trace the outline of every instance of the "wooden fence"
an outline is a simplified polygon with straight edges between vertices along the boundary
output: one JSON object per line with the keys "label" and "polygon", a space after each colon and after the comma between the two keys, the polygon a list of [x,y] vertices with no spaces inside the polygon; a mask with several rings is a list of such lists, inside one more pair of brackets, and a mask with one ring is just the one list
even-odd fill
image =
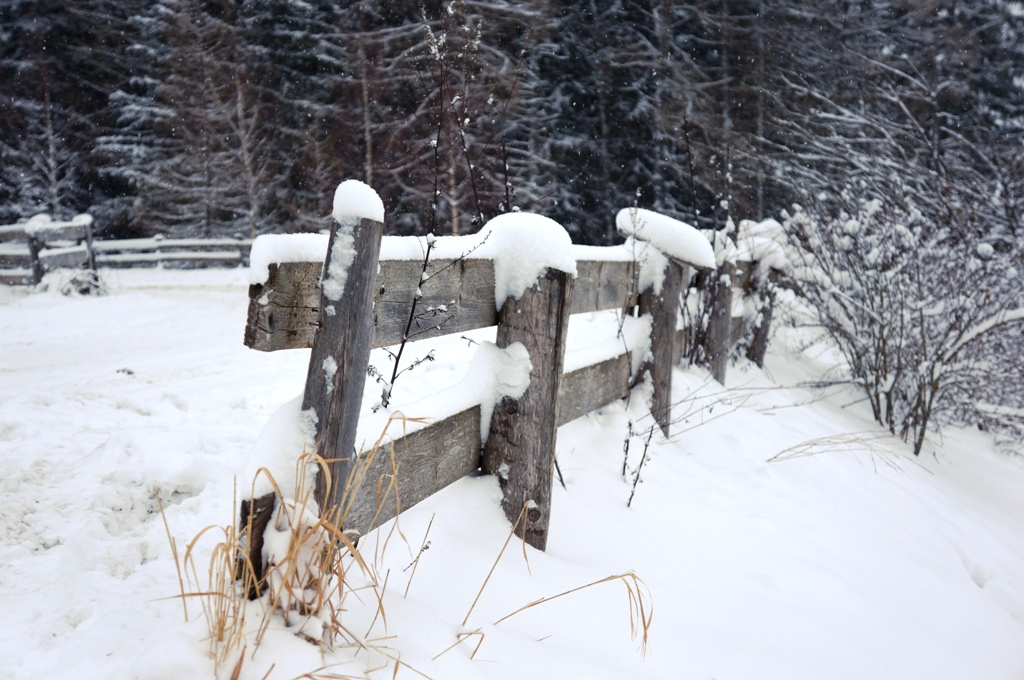
{"label": "wooden fence", "polygon": [[43,214],[21,224],[0,226],[0,284],[13,285],[34,285],[39,283],[46,272],[58,268],[84,266],[95,270],[95,262],[92,255],[92,218],[88,215],[80,215],[69,221],[55,222]]}
{"label": "wooden fence", "polygon": [[37,285],[47,272],[60,268],[87,268],[95,271],[97,267],[123,268],[138,267],[195,268],[214,266],[243,266],[247,264],[252,240],[240,238],[194,238],[172,239],[157,236],[149,238],[110,240],[93,240],[91,216],[81,215],[67,222],[52,222],[45,216],[39,216],[22,224],[0,226],[0,285]]}
{"label": "wooden fence", "polygon": [[185,238],[177,239],[165,238],[159,235],[151,238],[108,240],[94,242],[97,265],[114,268],[158,266],[170,268],[195,268],[211,266],[242,266],[247,264],[252,240],[240,238]]}
{"label": "wooden fence", "polygon": [[[345,481],[356,468],[362,477],[345,520],[345,528],[364,533],[478,468],[498,476],[503,492],[503,509],[519,535],[540,550],[546,547],[556,427],[626,396],[635,382],[630,352],[563,374],[565,339],[572,314],[614,309],[652,315],[651,355],[638,374],[649,373],[653,389],[652,414],[666,435],[670,434],[672,371],[689,337],[689,329],[679,328],[679,313],[694,270],[691,264],[668,259],[660,294],[639,289],[639,265],[618,248],[619,256],[577,260],[577,277],[549,269],[519,300],[511,298],[496,312],[494,261],[482,259],[429,260],[425,272],[423,261],[378,260],[382,225],[363,219],[355,230],[356,261],[351,265],[343,300],[328,300],[318,285],[325,264],[317,262],[271,264],[267,282],[250,286],[245,345],[263,351],[312,347],[302,410],[313,408],[318,416],[315,451],[331,463],[331,478]],[[425,322],[416,339],[445,335],[496,325],[498,347],[521,341],[528,349],[532,365],[529,388],[520,399],[504,398],[493,410],[488,438],[481,449],[481,409],[478,404],[394,441],[391,455],[352,456],[370,349],[401,343],[406,334],[410,308],[419,290],[419,308],[447,306],[450,320],[436,328]],[[724,321],[713,335],[721,356],[727,356],[743,322],[732,318],[732,291],[749,289],[757,264],[747,263],[731,284],[723,287],[714,303]],[[260,565],[263,531],[275,505],[271,494],[241,504],[241,528],[252,532],[249,548],[253,565]],[[341,502],[342,488],[327,490],[317,485],[319,507],[332,508]],[[323,365],[332,359],[338,370],[333,383],[324,380]],[[385,493],[393,475],[397,496]],[[717,272],[703,280],[721,280]]]}

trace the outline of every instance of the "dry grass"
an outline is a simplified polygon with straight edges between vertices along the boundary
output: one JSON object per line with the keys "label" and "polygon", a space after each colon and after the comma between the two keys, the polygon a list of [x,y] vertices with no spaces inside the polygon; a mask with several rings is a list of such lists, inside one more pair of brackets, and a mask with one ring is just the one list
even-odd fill
{"label": "dry grass", "polygon": [[[381,448],[383,437],[358,461],[345,485],[344,500],[338,508],[321,516],[313,495],[312,474],[323,474],[329,488],[331,483],[328,463],[314,454],[303,454],[297,461],[295,490],[286,495],[268,469],[259,469],[257,478],[262,475],[273,489],[273,511],[264,534],[262,577],[250,560],[247,537],[253,535],[253,511],[246,525],[207,526],[192,538],[182,554],[163,517],[178,575],[180,594],[186,620],[190,619],[189,603],[198,602],[208,635],[210,650],[217,674],[230,667],[230,678],[238,678],[248,652],[255,653],[276,620],[325,652],[344,648],[385,660],[379,668],[408,667],[387,644],[387,637],[372,638],[372,631],[379,618],[387,625],[382,601],[388,578],[380,579],[374,567],[364,559],[356,545],[357,538],[341,530],[356,492],[365,479],[368,469]],[[343,619],[346,598],[368,592],[378,611],[364,635],[349,629]],[[392,474],[379,491],[379,498],[393,498],[398,505],[397,468],[392,452]],[[351,677],[326,666],[299,677],[319,679]],[[205,563],[201,557],[212,539],[213,544]],[[249,593],[263,593],[256,602],[249,602]],[[255,499],[255,478],[250,497]],[[353,569],[362,577],[353,580]]]}
{"label": "dry grass", "polygon": [[899,450],[904,446],[893,435],[883,431],[868,431],[836,434],[812,439],[785,449],[768,459],[768,462],[780,462],[827,453],[869,453],[871,461],[877,472],[877,462],[881,461],[885,466],[902,472],[899,461],[906,461],[918,464]]}
{"label": "dry grass", "polygon": [[[365,659],[365,670],[352,677],[331,663],[297,677],[313,680],[329,680],[365,676],[380,671],[406,669],[426,678],[430,677],[403,661],[387,632],[388,622],[384,602],[391,572],[378,573],[389,543],[396,535],[412,551],[396,520],[388,532],[377,532],[369,561],[356,545],[358,538],[340,530],[376,456],[390,447],[390,473],[376,480],[379,514],[383,501],[394,502],[396,514],[401,510],[397,481],[400,470],[392,447],[383,446],[383,434],[368,453],[361,457],[345,483],[344,500],[336,510],[320,517],[313,493],[312,474],[323,474],[330,485],[328,462],[312,454],[302,454],[297,463],[295,490],[285,495],[269,470],[259,470],[274,490],[273,509],[264,536],[262,579],[249,558],[248,536],[253,535],[253,510],[246,525],[207,526],[192,538],[181,553],[164,514],[163,518],[178,575],[181,602],[186,620],[192,619],[191,603],[198,603],[207,632],[216,675],[237,680],[272,628],[282,626],[320,649],[321,653],[348,650],[350,659]],[[532,607],[608,582],[618,581],[626,585],[632,635],[641,637],[641,651],[646,651],[652,616],[650,595],[642,581],[631,572],[612,576],[529,603],[494,622],[494,626]],[[464,618],[465,627],[515,534],[512,529]],[[468,640],[476,640],[473,659],[486,637],[480,628],[459,634],[454,643],[433,658],[437,658]],[[404,591],[407,595],[420,560],[428,547],[432,517],[414,558]],[[365,632],[352,630],[345,606],[351,597],[350,608],[359,607]],[[384,626],[384,635],[373,633],[379,623]],[[253,602],[249,593],[263,593]],[[525,541],[522,545],[523,559],[527,558]],[[249,498],[255,498],[255,479]]]}

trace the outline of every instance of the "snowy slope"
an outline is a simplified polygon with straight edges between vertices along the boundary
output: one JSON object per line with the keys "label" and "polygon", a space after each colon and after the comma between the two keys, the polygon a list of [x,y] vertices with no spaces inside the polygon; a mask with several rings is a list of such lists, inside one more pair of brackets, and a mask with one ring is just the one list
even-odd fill
{"label": "snowy slope", "polygon": [[[625,507],[645,441],[631,438],[627,477],[621,474],[629,420],[641,432],[651,424],[639,397],[561,427],[558,457],[567,488],[556,487],[548,553],[508,548],[465,626],[461,624],[508,534],[494,479],[469,477],[404,514],[384,551],[385,532],[360,544],[388,583],[383,601],[388,620],[373,627],[381,652],[321,654],[278,625],[243,662],[242,678],[292,678],[328,665],[320,674],[392,676],[386,653],[402,657],[401,677],[464,678],[959,678],[1020,679],[1024,668],[1024,461],[995,452],[988,437],[969,431],[946,432],[918,461],[903,444],[880,434],[852,391],[815,392],[798,385],[829,370],[833,354],[819,344],[802,353],[803,333],[781,329],[763,373],[747,366],[732,370],[726,391],[698,372],[676,372],[676,434],[671,441],[653,438],[632,505]],[[109,297],[76,299],[0,288],[0,492],[0,678],[213,678],[197,603],[184,623],[175,567],[155,497],[158,488],[179,549],[205,527],[232,522],[234,482],[264,424],[278,407],[302,391],[308,351],[257,353],[243,347],[247,271],[119,271],[108,272]],[[630,637],[626,591],[618,582],[599,585],[494,622],[532,600],[632,570],[647,584],[655,609],[647,657]],[[462,351],[453,351],[404,380],[441,384],[458,380]],[[377,603],[349,600],[345,621],[366,633]],[[430,522],[430,549],[422,553],[406,598],[411,565]],[[474,659],[478,635],[435,659],[463,631],[485,634]]]}

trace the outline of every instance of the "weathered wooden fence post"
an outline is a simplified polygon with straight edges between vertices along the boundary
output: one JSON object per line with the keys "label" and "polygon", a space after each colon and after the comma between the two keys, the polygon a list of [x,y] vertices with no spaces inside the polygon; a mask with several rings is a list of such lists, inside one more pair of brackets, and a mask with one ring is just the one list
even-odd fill
{"label": "weathered wooden fence post", "polygon": [[503,305],[498,318],[497,345],[504,348],[515,342],[521,342],[529,352],[531,366],[529,387],[520,399],[504,398],[494,409],[488,438],[483,450],[483,470],[497,476],[503,492],[502,506],[517,535],[539,550],[546,549],[550,517],[554,459],[557,429],[557,399],[563,368],[573,282],[572,275],[549,268],[532,288],[526,290],[518,300],[510,297]]}
{"label": "weathered wooden fence post", "polygon": [[705,355],[714,379],[724,385],[729,355],[731,351],[733,279],[735,275],[735,264],[727,262],[709,274],[707,279],[710,313],[705,348]]}
{"label": "weathered wooden fence post", "polygon": [[321,287],[321,303],[319,311],[319,328],[312,347],[302,406],[303,413],[311,412],[316,419],[315,452],[329,463],[330,480],[322,472],[317,475],[315,495],[322,515],[331,515],[342,501],[356,455],[355,440],[373,332],[372,298],[376,279],[383,225],[370,219],[361,219],[351,224],[336,225],[331,234]]}
{"label": "weathered wooden fence post", "polygon": [[43,239],[32,233],[27,234],[27,242],[30,259],[30,264],[32,272],[32,281],[33,285],[39,284],[42,280],[45,271],[40,256],[43,246]]}
{"label": "weathered wooden fence post", "polygon": [[[383,226],[374,220],[353,218],[332,227],[321,285],[318,329],[313,342],[302,405],[304,417],[315,423],[315,452],[328,462],[329,479],[321,472],[317,473],[315,495],[321,515],[340,522],[343,518],[335,514],[344,500],[346,485],[355,460],[355,440],[365,381],[373,330],[372,297],[375,285]],[[275,504],[274,493],[241,503],[241,527],[248,532],[248,556],[253,569],[254,583],[249,584],[249,597],[256,597],[261,586],[263,537]]]}
{"label": "weathered wooden fence post", "polygon": [[651,376],[653,387],[651,413],[667,438],[670,433],[672,386],[672,373],[674,366],[674,347],[681,289],[685,272],[685,267],[669,257],[666,267],[660,295],[649,289],[641,294],[639,304],[640,314],[652,314],[651,359],[645,362],[640,371],[641,377],[645,371]]}

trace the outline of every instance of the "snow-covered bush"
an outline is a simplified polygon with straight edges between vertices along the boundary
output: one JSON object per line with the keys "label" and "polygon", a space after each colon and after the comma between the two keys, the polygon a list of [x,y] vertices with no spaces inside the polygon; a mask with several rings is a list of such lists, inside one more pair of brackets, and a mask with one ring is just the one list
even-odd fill
{"label": "snow-covered bush", "polygon": [[992,381],[1006,364],[1020,360],[1001,349],[1019,335],[1024,308],[1019,251],[1001,253],[974,234],[957,232],[927,219],[903,192],[893,191],[885,200],[856,198],[846,191],[837,196],[820,195],[784,216],[786,228],[793,242],[793,277],[801,295],[811,304],[824,328],[845,357],[852,380],[864,389],[876,420],[921,451],[929,427],[951,419],[977,418],[976,401],[984,394],[1002,404],[1023,392],[1018,380]]}

